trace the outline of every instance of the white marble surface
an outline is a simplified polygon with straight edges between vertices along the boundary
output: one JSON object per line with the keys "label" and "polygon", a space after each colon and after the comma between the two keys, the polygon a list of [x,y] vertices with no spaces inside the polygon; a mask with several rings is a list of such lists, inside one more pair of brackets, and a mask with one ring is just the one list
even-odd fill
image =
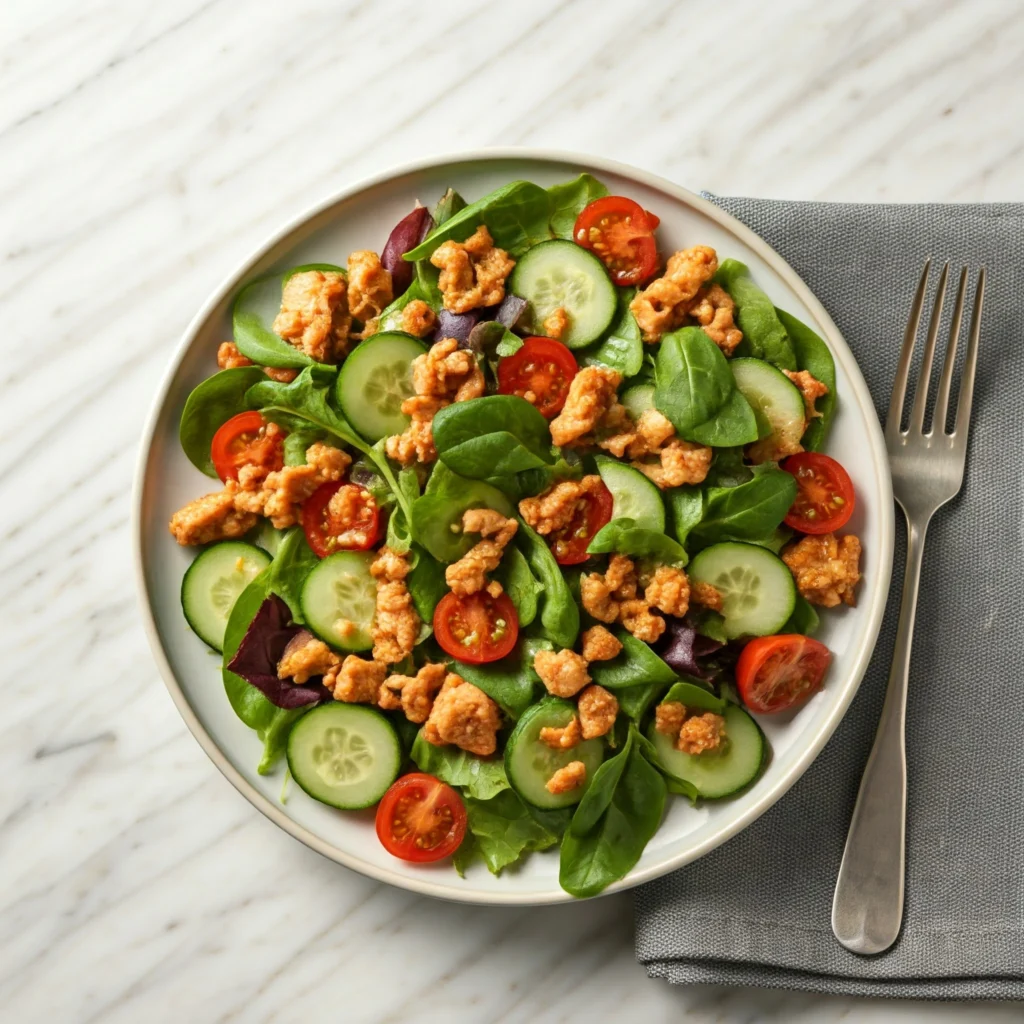
{"label": "white marble surface", "polygon": [[1021,1007],[897,1004],[739,990],[677,989],[648,979],[633,959],[629,897],[561,908],[503,911],[445,905],[381,887],[323,860],[271,826],[224,781],[187,733],[158,678],[139,624],[130,566],[129,487],[140,427],[156,383],[185,325],[211,288],[279,223],[339,186],[411,156],[495,144],[544,145],[614,155],[695,187],[727,193],[852,200],[992,200],[1021,198],[1024,11],[1012,2],[617,3],[582,0],[464,3],[169,0],[161,4],[91,0],[6,0],[0,11],[0,482],[0,636],[3,640],[0,813],[0,1019],[7,1021],[575,1021],[1007,1021],[1020,1019]]}

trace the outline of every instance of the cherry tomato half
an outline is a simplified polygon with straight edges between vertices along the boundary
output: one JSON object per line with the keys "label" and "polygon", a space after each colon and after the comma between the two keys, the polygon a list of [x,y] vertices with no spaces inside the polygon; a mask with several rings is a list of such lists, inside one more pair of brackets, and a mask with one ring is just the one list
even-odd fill
{"label": "cherry tomato half", "polygon": [[211,444],[211,459],[221,481],[237,480],[239,468],[246,464],[256,464],[266,466],[270,472],[283,468],[283,440],[286,433],[275,425],[265,423],[258,410],[237,414],[225,422],[214,434]]}
{"label": "cherry tomato half", "polygon": [[558,341],[543,337],[529,337],[515,354],[499,361],[497,371],[499,390],[501,394],[521,396],[532,403],[546,418],[551,419],[561,411],[568,395],[570,385],[578,370],[578,365],[570,350]]}
{"label": "cherry tomato half", "polygon": [[602,484],[601,488],[595,492],[579,498],[571,520],[567,525],[549,535],[549,544],[557,562],[562,565],[572,565],[584,562],[588,558],[587,547],[597,532],[611,520],[614,501],[611,492]]}
{"label": "cherry tomato half", "polygon": [[493,598],[485,590],[463,598],[449,591],[436,606],[433,622],[435,636],[442,649],[458,661],[474,664],[488,663],[502,658],[512,650],[518,637],[518,617],[512,602],[505,593]]}
{"label": "cherry tomato half", "polygon": [[774,713],[787,710],[801,703],[821,686],[822,680],[831,660],[831,654],[827,647],[814,639],[798,634],[786,634],[755,638],[746,644],[737,662],[736,679],[740,695],[745,705],[752,711],[759,713]]}
{"label": "cherry tomato half", "polygon": [[466,829],[466,811],[461,798],[452,787],[426,773],[412,773],[401,777],[388,789],[378,806],[375,823],[378,838],[388,852],[401,859],[414,862],[433,862],[450,855],[461,845]]}
{"label": "cherry tomato half", "polygon": [[644,282],[653,275],[657,266],[657,250],[653,232],[660,221],[632,200],[621,196],[607,196],[591,202],[580,213],[574,226],[573,239],[581,246],[592,251],[603,261],[616,285],[635,285]]}
{"label": "cherry tomato half", "polygon": [[322,558],[341,550],[367,550],[375,545],[380,531],[380,511],[374,498],[369,491],[355,484],[335,482],[323,484],[303,503],[302,524],[308,542],[313,551]]}
{"label": "cherry tomato half", "polygon": [[790,528],[810,534],[825,534],[842,528],[850,518],[855,508],[855,493],[849,475],[837,461],[825,455],[813,452],[803,452],[786,458],[780,465],[782,469],[794,476],[798,485],[797,496],[784,521]]}

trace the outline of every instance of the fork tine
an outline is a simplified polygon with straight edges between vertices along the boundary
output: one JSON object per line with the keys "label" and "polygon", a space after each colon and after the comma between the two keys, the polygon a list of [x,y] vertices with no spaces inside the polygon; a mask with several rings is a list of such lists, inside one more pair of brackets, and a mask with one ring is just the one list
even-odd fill
{"label": "fork tine", "polygon": [[956,423],[953,436],[959,438],[961,446],[965,445],[969,427],[977,362],[986,274],[985,268],[981,267],[979,275],[972,314],[968,347],[961,376],[961,384],[958,402]]}
{"label": "fork tine", "polygon": [[918,379],[915,389],[914,401],[908,427],[911,432],[923,433],[926,410],[935,351],[940,326],[949,269],[948,261],[942,269],[937,287]]}
{"label": "fork tine", "polygon": [[917,291],[914,298],[899,360],[885,428],[887,434],[896,435],[900,433],[900,427],[911,361],[925,295],[931,262],[930,257],[925,263]]}
{"label": "fork tine", "polygon": [[948,402],[961,327],[968,273],[967,267],[963,267],[960,275],[955,306],[950,327],[949,339],[932,418],[931,434],[945,432],[948,413]]}

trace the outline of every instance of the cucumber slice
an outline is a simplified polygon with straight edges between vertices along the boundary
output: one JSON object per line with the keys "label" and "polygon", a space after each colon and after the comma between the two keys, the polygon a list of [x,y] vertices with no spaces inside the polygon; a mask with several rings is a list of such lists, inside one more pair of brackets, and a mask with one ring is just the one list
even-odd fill
{"label": "cucumber slice", "polygon": [[[531,707],[524,713],[507,741],[505,753],[505,769],[510,785],[524,801],[538,808],[555,809],[574,805],[580,801],[604,756],[604,742],[600,739],[584,740],[568,750],[556,750],[543,743],[538,736],[544,727],[558,728],[566,726],[576,713],[576,707],[567,701],[543,701]],[[557,770],[576,760],[583,762],[586,767],[586,782],[578,788],[562,794],[550,794],[545,785]]]}
{"label": "cucumber slice", "polygon": [[[310,629],[324,641],[344,651],[359,651],[371,648],[373,643],[370,631],[374,619],[376,602],[376,582],[369,571],[375,556],[373,552],[340,551],[322,560],[311,571],[303,584],[300,599],[302,613]],[[347,622],[356,628],[342,628]]]}
{"label": "cucumber slice", "polygon": [[726,704],[723,714],[725,719],[725,734],[721,745],[717,750],[691,755],[676,749],[672,737],[657,731],[652,722],[647,734],[655,747],[657,759],[664,771],[672,777],[693,787],[700,796],[710,800],[732,795],[746,786],[759,774],[764,759],[765,741],[760,729],[750,715],[736,704]]}
{"label": "cucumber slice", "polygon": [[580,348],[599,338],[609,326],[616,313],[617,293],[601,261],[586,250],[572,242],[564,240],[553,240],[536,245],[520,258],[509,281],[509,291],[529,301],[533,330],[540,332],[544,320],[559,307],[569,314],[569,328],[559,340],[569,348]]}
{"label": "cucumber slice", "polygon": [[752,408],[761,438],[776,434],[774,447],[781,448],[784,444],[787,450],[796,450],[806,426],[804,401],[801,392],[779,369],[763,360],[752,358],[735,358],[729,362],[737,387]]}
{"label": "cucumber slice", "polygon": [[651,384],[639,384],[629,388],[622,394],[620,401],[634,419],[638,420],[645,411],[654,408],[654,400],[655,386]]}
{"label": "cucumber slice", "polygon": [[222,651],[227,622],[238,596],[254,578],[268,566],[271,560],[267,553],[254,545],[240,541],[229,541],[216,544],[202,551],[191,564],[183,577],[181,589],[181,603],[187,623],[201,639],[216,651]]}
{"label": "cucumber slice", "polygon": [[400,332],[387,332],[375,335],[358,345],[346,358],[336,383],[336,397],[343,414],[361,435],[372,443],[383,437],[401,433],[408,427],[409,417],[400,412],[402,402],[414,394],[411,364],[416,357],[427,351],[426,346],[413,336]]}
{"label": "cucumber slice", "polygon": [[599,474],[613,496],[612,519],[627,517],[634,520],[635,526],[660,532],[665,531],[665,516],[664,505],[659,488],[637,469],[607,457],[598,457],[596,461]]}
{"label": "cucumber slice", "polygon": [[726,542],[712,545],[699,553],[690,564],[688,572],[691,579],[713,585],[722,594],[725,635],[730,639],[746,635],[769,635],[781,630],[792,614],[796,604],[797,591],[790,571],[783,561],[764,547],[738,542]]}
{"label": "cucumber slice", "polygon": [[402,757],[400,742],[394,728],[379,711],[361,705],[334,703],[319,706],[303,715],[292,728],[288,739],[287,758],[290,771],[298,785],[313,799],[340,809],[360,809],[376,804],[398,776]]}

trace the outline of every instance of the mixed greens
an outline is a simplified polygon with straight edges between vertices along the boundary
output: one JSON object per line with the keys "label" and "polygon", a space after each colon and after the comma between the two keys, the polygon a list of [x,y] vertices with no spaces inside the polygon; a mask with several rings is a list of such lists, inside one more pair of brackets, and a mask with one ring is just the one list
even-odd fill
{"label": "mixed greens", "polygon": [[659,827],[671,795],[697,802],[734,796],[754,784],[770,754],[754,716],[795,708],[821,685],[831,656],[810,634],[819,626],[815,607],[853,603],[860,541],[835,535],[854,511],[854,490],[841,466],[820,453],[836,410],[836,374],[829,349],[813,329],[776,307],[742,264],[699,244],[660,256],[657,216],[584,174],[549,188],[516,180],[471,203],[450,189],[431,211],[419,205],[395,227],[380,252],[354,251],[345,264],[303,265],[247,283],[233,305],[233,337],[217,354],[221,369],[191,392],[182,413],[179,440],[191,463],[223,486],[177,511],[169,524],[178,543],[202,547],[182,581],[183,614],[200,639],[223,655],[223,684],[233,711],[263,742],[262,774],[282,760],[307,796],[343,810],[377,805],[377,832],[389,853],[414,862],[450,857],[460,875],[477,859],[496,875],[529,853],[559,846],[561,886],[576,897],[592,896],[628,874]]}

